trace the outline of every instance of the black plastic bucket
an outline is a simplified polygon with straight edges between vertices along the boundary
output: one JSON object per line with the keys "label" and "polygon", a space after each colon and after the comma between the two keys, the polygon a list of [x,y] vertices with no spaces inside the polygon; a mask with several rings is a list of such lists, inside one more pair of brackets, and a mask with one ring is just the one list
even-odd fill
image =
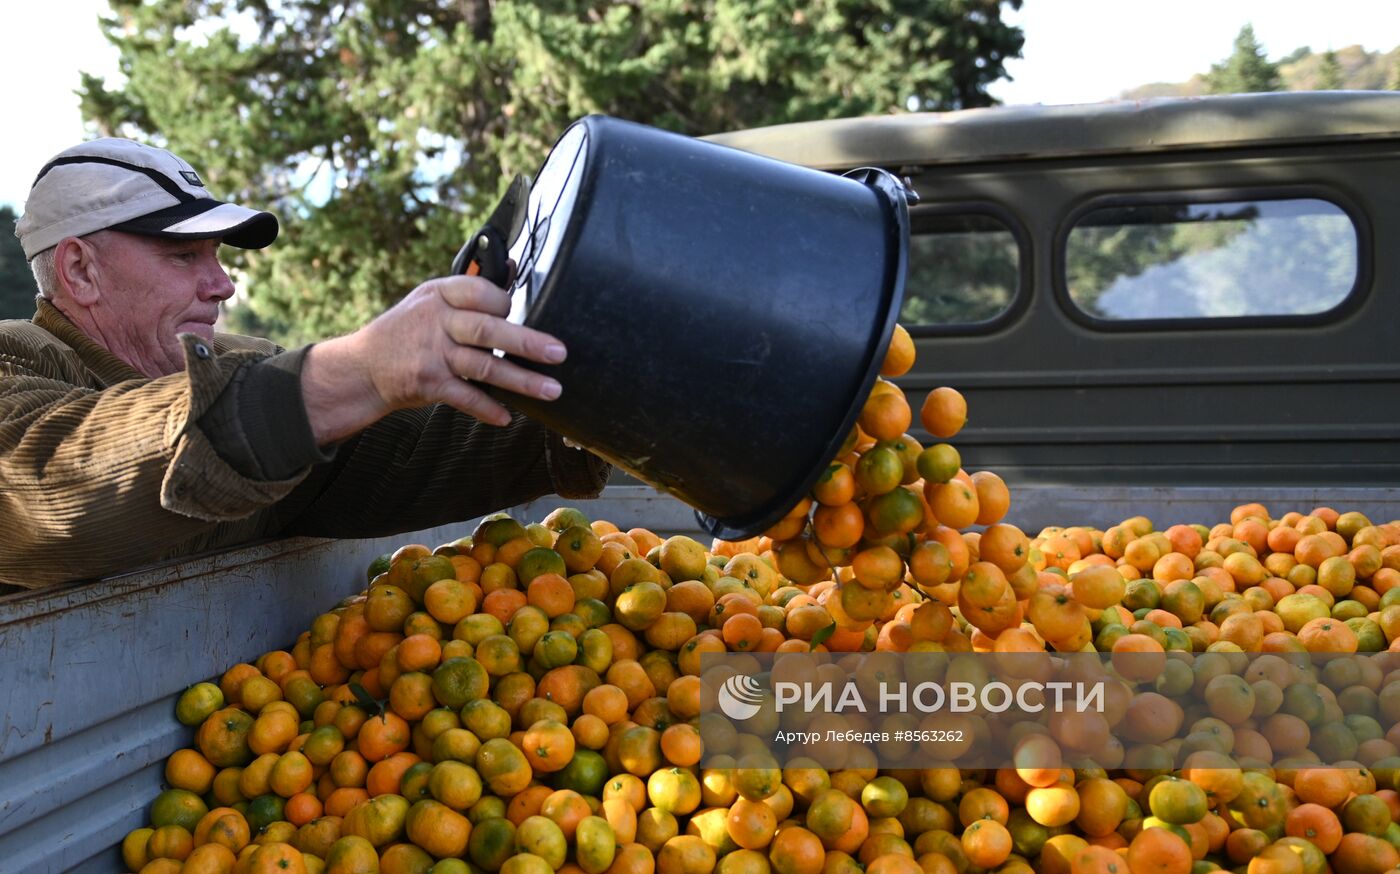
{"label": "black plastic bucket", "polygon": [[625,121],[593,115],[572,125],[551,150],[531,191],[525,227],[511,253],[518,266],[512,320],[554,334],[566,343],[570,356],[561,366],[528,365],[561,381],[563,396],[550,403],[508,394],[507,401],[533,418],[696,509],[702,528],[722,539],[748,538],[770,527],[806,494],[853,426],[883,359],[903,297],[908,245],[908,192],[896,178],[876,169],[837,176]]}

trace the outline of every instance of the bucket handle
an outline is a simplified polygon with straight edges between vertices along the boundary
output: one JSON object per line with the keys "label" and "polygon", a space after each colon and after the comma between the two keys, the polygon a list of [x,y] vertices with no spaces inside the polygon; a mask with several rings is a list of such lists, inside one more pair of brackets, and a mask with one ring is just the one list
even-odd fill
{"label": "bucket handle", "polygon": [[474,234],[460,249],[452,264],[451,275],[479,275],[496,285],[505,288],[514,282],[515,266],[510,261],[508,252],[523,229],[527,215],[531,180],[529,176],[522,174],[514,178],[502,200],[495,208],[485,225]]}
{"label": "bucket handle", "polygon": [[920,197],[907,177],[902,179],[889,171],[874,167],[863,167],[848,171],[842,176],[880,190],[895,203],[902,203],[907,206],[917,205],[920,201]]}

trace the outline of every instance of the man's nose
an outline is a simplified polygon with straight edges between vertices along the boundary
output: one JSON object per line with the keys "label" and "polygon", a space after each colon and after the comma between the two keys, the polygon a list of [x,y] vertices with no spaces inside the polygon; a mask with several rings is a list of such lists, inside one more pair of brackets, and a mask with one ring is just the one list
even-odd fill
{"label": "man's nose", "polygon": [[215,256],[211,255],[209,259],[208,268],[201,284],[201,298],[208,300],[216,300],[221,302],[231,297],[234,293],[235,287],[227,272]]}

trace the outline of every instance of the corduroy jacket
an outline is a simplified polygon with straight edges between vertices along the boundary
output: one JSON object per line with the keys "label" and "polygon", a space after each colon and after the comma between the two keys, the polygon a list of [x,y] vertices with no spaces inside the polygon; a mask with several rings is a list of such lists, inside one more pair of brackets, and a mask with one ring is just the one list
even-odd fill
{"label": "corduroy jacket", "polygon": [[345,538],[383,536],[464,520],[555,492],[566,499],[599,494],[611,468],[590,453],[567,447],[560,436],[517,414],[509,427],[492,427],[443,405],[396,412],[340,444],[326,462],[311,465],[286,480],[262,481],[242,475],[222,458],[198,422],[245,364],[280,352],[270,341],[219,333],[209,345],[194,335],[181,335],[186,370],[156,379],[145,377],[82,333],[48,301],[40,300],[33,321],[0,321],[0,582],[30,588],[108,575],[183,556],[267,538],[301,535]]}

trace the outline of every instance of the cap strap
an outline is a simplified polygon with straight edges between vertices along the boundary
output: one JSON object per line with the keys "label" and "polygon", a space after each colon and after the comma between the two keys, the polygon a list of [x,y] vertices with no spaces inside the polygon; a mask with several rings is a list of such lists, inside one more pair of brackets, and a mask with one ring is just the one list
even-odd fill
{"label": "cap strap", "polygon": [[84,163],[99,163],[118,167],[146,175],[158,184],[167,192],[182,202],[189,202],[199,199],[180,188],[174,181],[160,171],[115,159],[98,156],[71,156],[54,159],[41,169],[35,179],[31,189],[52,169],[57,166]]}

